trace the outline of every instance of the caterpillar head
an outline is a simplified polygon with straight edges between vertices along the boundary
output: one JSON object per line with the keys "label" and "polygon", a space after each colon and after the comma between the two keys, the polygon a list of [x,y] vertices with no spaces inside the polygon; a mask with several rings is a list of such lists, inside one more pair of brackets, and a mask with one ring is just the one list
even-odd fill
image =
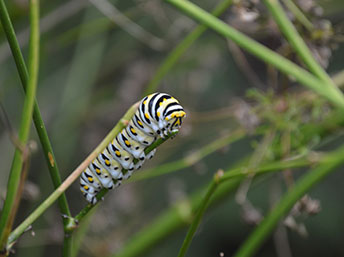
{"label": "caterpillar head", "polygon": [[167,133],[177,132],[180,129],[183,119],[186,115],[186,114],[182,108],[179,109],[174,111],[165,117],[164,116],[165,124],[165,128],[167,131]]}

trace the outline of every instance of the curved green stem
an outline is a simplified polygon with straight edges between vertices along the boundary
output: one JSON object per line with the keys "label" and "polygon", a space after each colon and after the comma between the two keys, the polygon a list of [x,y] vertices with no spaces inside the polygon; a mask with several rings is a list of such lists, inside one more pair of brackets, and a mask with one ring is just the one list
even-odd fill
{"label": "curved green stem", "polygon": [[[28,82],[26,98],[25,97],[22,115],[19,132],[19,140],[22,145],[26,145],[29,135],[37,84],[39,61],[39,4],[38,0],[30,0],[30,25],[31,29],[29,47],[29,66],[30,78]],[[6,197],[2,211],[0,221],[0,249],[4,249],[13,224],[14,219],[19,202],[20,196],[18,193],[18,189],[21,178],[21,174],[23,166],[23,153],[17,148],[15,152],[8,181]],[[0,1],[1,16],[7,13],[3,1]],[[7,24],[2,20],[9,20],[8,14],[7,16],[1,18],[3,24]],[[8,30],[11,30],[7,26],[3,26]],[[16,199],[18,203],[15,203]]]}
{"label": "curved green stem", "polygon": [[333,83],[328,80],[321,80],[299,66],[271,50],[231,27],[227,24],[188,1],[182,0],[164,0],[167,2],[177,7],[190,16],[201,22],[225,37],[230,39],[247,51],[264,61],[274,66],[284,73],[293,77],[300,83],[316,92],[326,98],[336,106],[344,110],[344,95],[335,87],[333,87]]}
{"label": "curved green stem", "polygon": [[237,252],[234,256],[237,257],[248,257],[253,255],[272,232],[278,223],[290,210],[299,199],[313,187],[320,182],[327,176],[331,174],[338,166],[344,164],[344,149],[343,145],[340,149],[328,154],[323,158],[318,167],[304,175],[282,198],[278,204],[275,207],[265,218],[259,225],[250,235],[246,241],[242,244]]}

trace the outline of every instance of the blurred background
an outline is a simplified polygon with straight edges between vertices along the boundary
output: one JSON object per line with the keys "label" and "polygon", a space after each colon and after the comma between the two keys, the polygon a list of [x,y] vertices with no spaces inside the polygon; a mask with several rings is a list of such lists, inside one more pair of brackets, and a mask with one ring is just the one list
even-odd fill
{"label": "blurred background", "polygon": [[[131,181],[108,193],[91,218],[88,229],[82,241],[79,256],[110,256],[119,252],[128,240],[176,203],[183,202],[188,206],[188,197],[206,186],[218,169],[226,170],[251,157],[262,151],[268,160],[312,150],[332,150],[344,140],[340,127],[322,136],[313,134],[308,138],[298,132],[298,127],[306,123],[313,124],[325,119],[331,109],[326,102],[292,82],[273,68],[240,50],[237,46],[211,31],[206,31],[183,55],[162,79],[155,91],[170,93],[186,108],[187,116],[180,132],[176,137],[160,146],[154,158],[146,163],[140,172],[187,157],[217,140],[238,133],[237,140],[194,163],[173,173],[139,181]],[[63,179],[94,149],[133,103],[141,99],[154,75],[166,57],[198,24],[161,0],[91,0],[49,1],[41,0],[41,42],[39,79],[37,100],[46,125]],[[288,176],[274,174],[243,184],[209,209],[189,249],[188,256],[231,256],[288,186]],[[287,227],[281,225],[256,256],[344,256],[344,239],[343,172],[337,172],[316,187],[305,201],[311,210],[291,219]],[[288,13],[321,65],[332,75],[343,69],[344,51],[344,2],[340,0],[295,1],[315,27],[309,31],[296,21],[292,13]],[[262,4],[257,1],[242,1],[232,5],[221,17],[227,23],[297,63],[297,58]],[[15,256],[61,256],[63,229],[58,207],[55,203],[33,226],[34,236],[29,232],[22,236],[15,248]],[[3,31],[0,26],[0,102],[14,130],[18,130],[23,102],[23,89]],[[33,150],[28,178],[16,223],[17,225],[54,190],[34,127],[31,136]],[[28,16],[28,0],[13,0],[7,4],[23,53],[27,57],[29,25]],[[0,125],[0,195],[2,204],[5,194],[8,174],[14,151],[6,126]],[[188,227],[182,226],[142,255],[176,257]],[[78,213],[86,204],[76,181],[66,193],[73,214]],[[285,153],[280,139],[287,135],[302,143],[293,145]],[[209,11],[218,3],[208,0],[199,0],[196,4]]]}

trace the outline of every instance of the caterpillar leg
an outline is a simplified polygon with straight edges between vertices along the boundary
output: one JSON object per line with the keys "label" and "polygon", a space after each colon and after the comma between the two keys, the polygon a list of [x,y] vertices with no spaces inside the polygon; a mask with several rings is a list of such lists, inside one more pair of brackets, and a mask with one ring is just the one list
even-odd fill
{"label": "caterpillar leg", "polygon": [[[114,184],[114,188],[119,187],[122,183],[122,176],[121,179],[115,179],[113,180]],[[122,173],[121,175],[123,175]]]}
{"label": "caterpillar leg", "polygon": [[150,152],[147,154],[146,159],[152,159],[156,152],[156,148],[154,149]]}
{"label": "caterpillar leg", "polygon": [[137,170],[141,168],[144,162],[144,159],[143,161],[139,161],[135,164],[134,168],[136,169],[134,170]]}
{"label": "caterpillar leg", "polygon": [[86,191],[81,188],[81,193],[82,191],[83,195],[88,202],[94,205],[96,202],[97,204],[96,194],[93,194]]}
{"label": "caterpillar leg", "polygon": [[134,170],[135,169],[131,170],[122,170],[123,178],[123,179],[127,180],[126,179],[130,178]]}
{"label": "caterpillar leg", "polygon": [[135,165],[135,170],[136,170],[140,169],[147,158],[147,156],[143,155],[145,156],[143,156],[136,160],[138,160],[138,161]]}

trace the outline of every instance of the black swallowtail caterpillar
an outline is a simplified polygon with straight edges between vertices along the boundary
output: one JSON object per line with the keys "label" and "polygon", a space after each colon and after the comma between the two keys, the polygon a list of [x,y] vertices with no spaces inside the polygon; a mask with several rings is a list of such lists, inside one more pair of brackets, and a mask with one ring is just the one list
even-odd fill
{"label": "black swallowtail caterpillar", "polygon": [[[144,149],[156,141],[158,137],[163,138],[173,132],[178,132],[182,123],[182,119],[186,116],[183,108],[175,98],[165,93],[154,93],[147,96],[142,99],[136,112],[128,124],[112,141],[90,164],[82,173],[80,177],[80,189],[87,201],[93,204],[97,203],[96,195],[103,187],[111,189],[119,186],[123,179],[127,179],[132,175],[133,171],[139,169],[145,160],[154,157],[155,149],[145,156]],[[139,161],[134,165],[134,159]]]}

